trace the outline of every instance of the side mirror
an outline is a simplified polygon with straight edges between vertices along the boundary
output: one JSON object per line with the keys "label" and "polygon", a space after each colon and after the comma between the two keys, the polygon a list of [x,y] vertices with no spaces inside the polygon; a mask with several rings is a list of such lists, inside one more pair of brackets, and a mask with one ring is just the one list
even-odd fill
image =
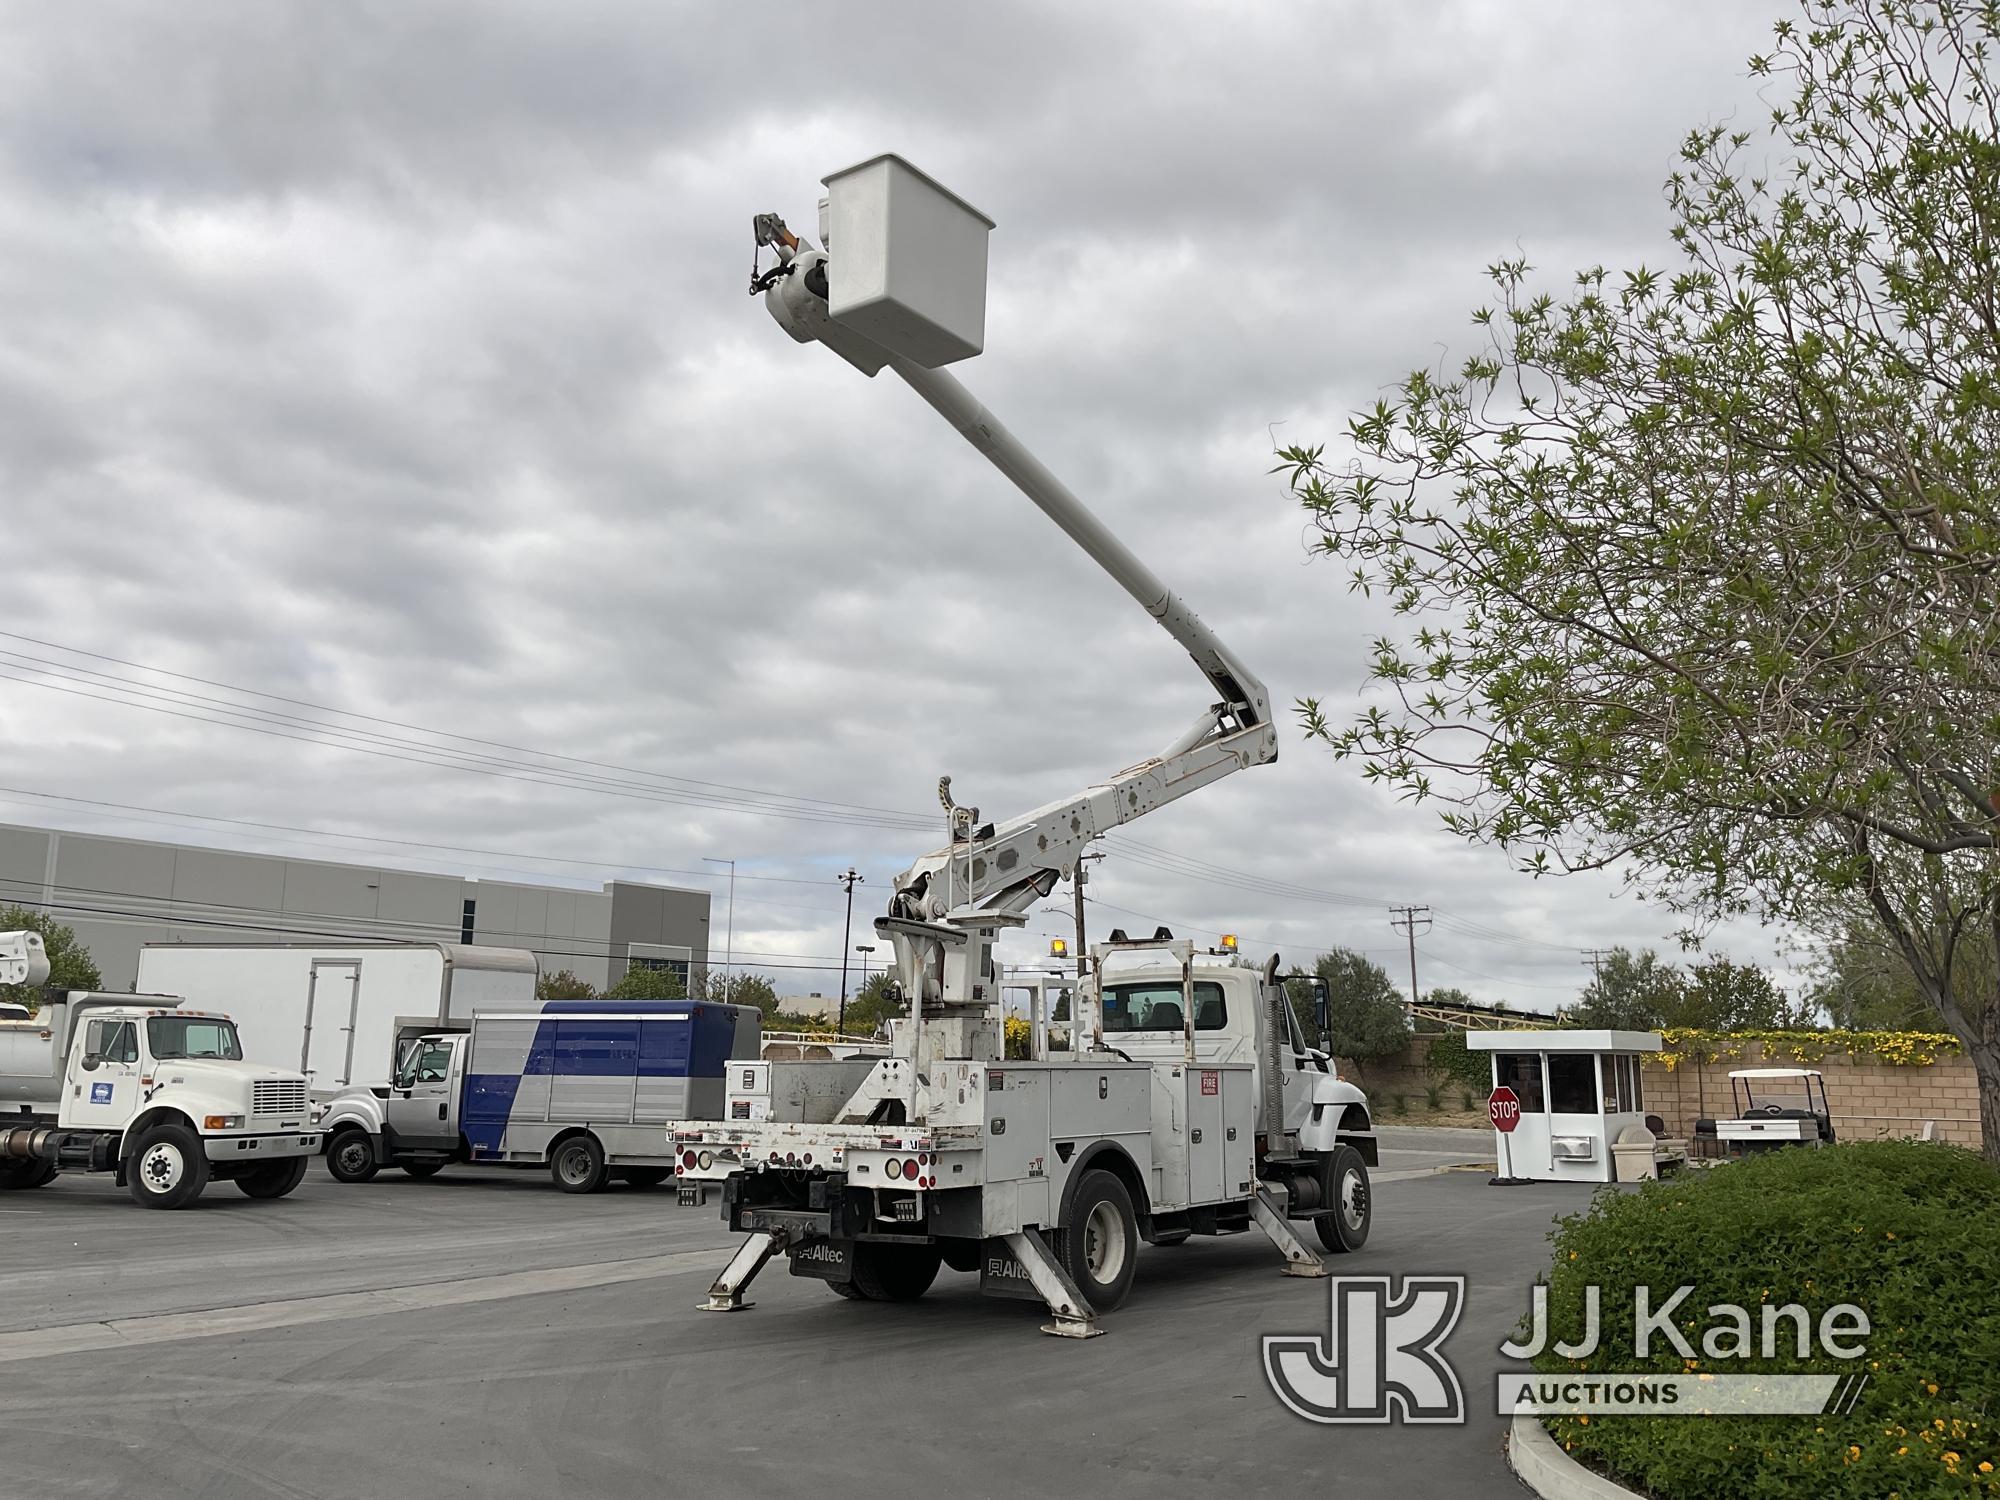
{"label": "side mirror", "polygon": [[86,1071],[94,1071],[103,1060],[101,1054],[87,1053],[81,1058],[79,1066]]}

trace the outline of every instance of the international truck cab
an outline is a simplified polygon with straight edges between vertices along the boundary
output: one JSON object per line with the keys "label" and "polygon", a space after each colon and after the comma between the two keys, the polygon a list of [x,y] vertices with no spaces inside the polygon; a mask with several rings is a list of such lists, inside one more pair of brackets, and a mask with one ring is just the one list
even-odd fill
{"label": "international truck cab", "polygon": [[[0,1022],[0,1190],[41,1187],[64,1171],[113,1172],[141,1206],[175,1209],[194,1202],[212,1181],[232,1181],[252,1199],[280,1199],[298,1186],[320,1141],[310,1122],[305,1075],[247,1063],[235,1022],[227,1014],[190,1009],[178,997],[118,995],[78,991],[53,993],[35,1017]],[[17,954],[22,971],[47,977],[38,937],[31,934],[0,934],[0,955]]]}

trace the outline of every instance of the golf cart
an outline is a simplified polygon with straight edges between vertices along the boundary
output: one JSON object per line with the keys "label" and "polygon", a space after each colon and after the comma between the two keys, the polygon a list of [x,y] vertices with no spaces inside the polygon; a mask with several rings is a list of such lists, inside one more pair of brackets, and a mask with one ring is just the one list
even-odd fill
{"label": "golf cart", "polygon": [[1697,1120],[1696,1136],[1710,1136],[1732,1155],[1794,1145],[1815,1147],[1834,1144],[1835,1138],[1823,1076],[1818,1070],[1794,1067],[1767,1067],[1734,1070],[1729,1074],[1737,1119]]}

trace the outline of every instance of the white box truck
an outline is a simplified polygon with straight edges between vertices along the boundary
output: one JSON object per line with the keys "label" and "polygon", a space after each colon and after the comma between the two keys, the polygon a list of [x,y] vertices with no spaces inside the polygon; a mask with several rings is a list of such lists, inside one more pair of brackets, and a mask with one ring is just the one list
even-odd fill
{"label": "white box truck", "polygon": [[350,1086],[386,1086],[404,1040],[444,1026],[463,1027],[474,1013],[534,1009],[537,960],[528,950],[432,942],[374,944],[244,943],[149,944],[141,950],[136,987],[145,992],[185,996],[190,1003],[226,1009],[239,1020],[248,1060],[302,1071],[310,1077],[313,1096],[323,1098]]}

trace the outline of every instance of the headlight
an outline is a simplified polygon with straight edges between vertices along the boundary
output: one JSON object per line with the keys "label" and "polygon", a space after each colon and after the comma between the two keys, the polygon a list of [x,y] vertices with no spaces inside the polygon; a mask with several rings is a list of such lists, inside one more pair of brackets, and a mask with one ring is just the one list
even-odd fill
{"label": "headlight", "polygon": [[242,1129],[245,1118],[241,1115],[209,1115],[204,1117],[203,1128],[208,1131],[224,1131]]}

